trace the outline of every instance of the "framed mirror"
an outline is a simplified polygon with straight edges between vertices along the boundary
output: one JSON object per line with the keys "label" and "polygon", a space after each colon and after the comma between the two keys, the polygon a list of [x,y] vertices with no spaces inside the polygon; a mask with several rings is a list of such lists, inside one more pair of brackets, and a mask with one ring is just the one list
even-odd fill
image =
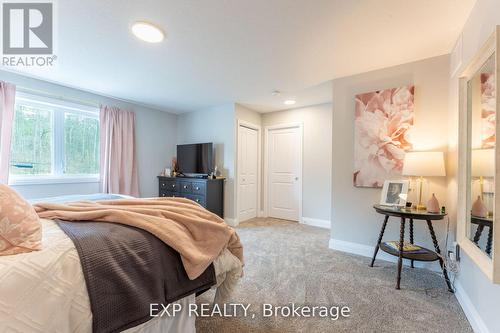
{"label": "framed mirror", "polygon": [[500,180],[497,176],[500,165],[498,156],[500,156],[498,131],[499,127],[497,113],[499,104],[497,79],[499,59],[498,48],[500,40],[500,26],[473,59],[460,78],[460,127],[459,158],[459,184],[458,223],[457,227],[458,241],[461,247],[490,279],[496,283],[500,283],[500,228],[500,194],[499,190]]}

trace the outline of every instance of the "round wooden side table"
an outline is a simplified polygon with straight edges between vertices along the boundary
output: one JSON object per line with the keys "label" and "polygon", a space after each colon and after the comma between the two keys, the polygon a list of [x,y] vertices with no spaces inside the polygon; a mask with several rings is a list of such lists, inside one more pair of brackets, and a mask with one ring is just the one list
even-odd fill
{"label": "round wooden side table", "polygon": [[491,257],[492,244],[493,236],[493,218],[489,217],[480,217],[471,215],[471,223],[478,225],[473,239],[473,241],[479,248],[479,242],[484,228],[486,227],[489,229],[488,236],[486,244],[485,252]]}
{"label": "round wooden side table", "polygon": [[[450,282],[433,227],[432,221],[439,220],[443,220],[446,214],[436,213],[432,213],[425,211],[413,210],[405,208],[379,205],[373,205],[376,212],[385,216],[370,266],[373,267],[377,254],[379,249],[399,258],[398,263],[396,289],[400,289],[401,274],[403,258],[411,260],[411,267],[414,268],[414,261],[439,261],[449,292],[454,292]],[[405,224],[407,219],[409,220],[410,234],[410,243],[414,245],[414,239],[413,226],[414,220],[419,220],[426,221],[435,250],[433,251],[422,247],[417,251],[404,251],[402,244],[404,244]],[[390,216],[400,218],[400,236],[398,250],[386,244],[381,242]]]}

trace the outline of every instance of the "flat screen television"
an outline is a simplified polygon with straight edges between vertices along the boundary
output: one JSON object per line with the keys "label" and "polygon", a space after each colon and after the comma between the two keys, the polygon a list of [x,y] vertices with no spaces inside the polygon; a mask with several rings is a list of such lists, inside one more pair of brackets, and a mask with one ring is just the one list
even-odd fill
{"label": "flat screen television", "polygon": [[213,170],[213,143],[199,143],[197,144],[191,144],[177,145],[177,163],[179,172],[185,176],[205,176],[210,174]]}

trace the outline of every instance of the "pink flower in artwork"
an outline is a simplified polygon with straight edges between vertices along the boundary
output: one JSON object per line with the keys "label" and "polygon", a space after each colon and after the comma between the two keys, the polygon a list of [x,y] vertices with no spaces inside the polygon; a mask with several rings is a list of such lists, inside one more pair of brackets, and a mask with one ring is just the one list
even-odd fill
{"label": "pink flower in artwork", "polygon": [[496,114],[495,77],[493,73],[481,73],[481,103],[482,107],[481,114],[481,125],[482,129],[481,134],[481,138],[482,148],[486,149],[495,147],[496,133]]}
{"label": "pink flower in artwork", "polygon": [[414,86],[406,86],[398,88],[390,89],[357,95],[355,101],[355,167],[353,180],[355,186],[364,187],[381,187],[385,180],[401,174],[405,153],[413,148],[409,137],[413,125],[414,109]]}

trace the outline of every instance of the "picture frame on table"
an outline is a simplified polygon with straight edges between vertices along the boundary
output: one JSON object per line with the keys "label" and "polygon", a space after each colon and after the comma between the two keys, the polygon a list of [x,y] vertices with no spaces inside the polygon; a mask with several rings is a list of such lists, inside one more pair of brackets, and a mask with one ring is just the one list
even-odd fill
{"label": "picture frame on table", "polygon": [[391,206],[402,207],[406,205],[408,195],[409,185],[409,180],[385,180],[382,191],[381,195],[380,204],[386,206]]}

